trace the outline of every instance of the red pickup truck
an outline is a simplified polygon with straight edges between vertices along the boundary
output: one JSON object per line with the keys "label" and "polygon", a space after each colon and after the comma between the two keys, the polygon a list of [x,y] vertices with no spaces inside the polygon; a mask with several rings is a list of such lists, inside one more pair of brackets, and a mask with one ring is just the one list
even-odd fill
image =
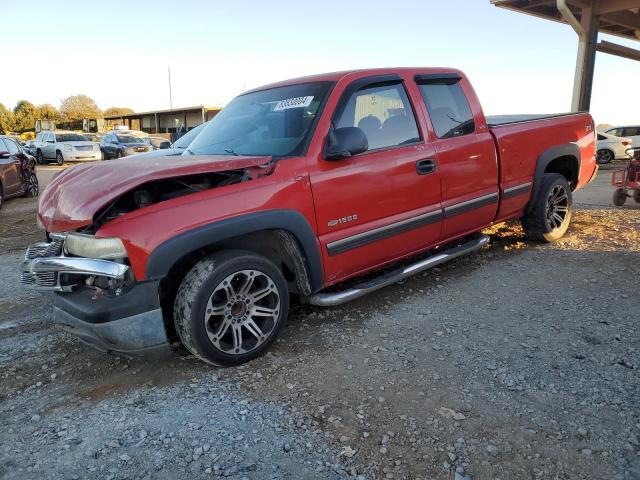
{"label": "red pickup truck", "polygon": [[553,242],[567,232],[572,212],[572,194],[596,176],[594,122],[588,113],[542,116],[486,117],[466,75],[454,69],[414,68],[351,71],[306,77],[262,87],[240,95],[206,126],[181,156],[135,158],[81,165],[65,170],[48,185],[40,201],[38,219],[48,239],[27,249],[20,280],[31,287],[55,291],[55,320],[101,350],[130,355],[167,349],[177,339],[197,357],[215,365],[237,365],[257,357],[269,347],[285,324],[291,299],[327,307],[343,303],[480,247],[489,241],[480,231],[497,222],[519,217],[529,238]]}

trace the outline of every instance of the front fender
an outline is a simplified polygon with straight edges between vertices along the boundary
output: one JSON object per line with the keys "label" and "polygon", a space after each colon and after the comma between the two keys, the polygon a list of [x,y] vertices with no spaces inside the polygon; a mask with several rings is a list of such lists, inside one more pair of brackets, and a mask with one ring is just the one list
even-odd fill
{"label": "front fender", "polygon": [[323,273],[319,246],[317,238],[304,216],[295,210],[282,210],[271,210],[243,215],[198,227],[178,235],[166,241],[153,250],[147,259],[146,270],[147,280],[155,280],[166,276],[170,269],[183,257],[202,248],[227,240],[244,235],[261,231],[278,229],[288,231],[298,240],[306,259],[312,292],[322,288],[323,282]]}

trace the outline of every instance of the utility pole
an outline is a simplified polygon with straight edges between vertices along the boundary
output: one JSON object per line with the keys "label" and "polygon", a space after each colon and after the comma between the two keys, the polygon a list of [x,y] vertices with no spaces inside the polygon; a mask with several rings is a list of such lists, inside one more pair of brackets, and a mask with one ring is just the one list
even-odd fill
{"label": "utility pole", "polygon": [[168,68],[168,77],[169,93],[170,109],[172,112],[172,93],[171,80],[170,65]]}

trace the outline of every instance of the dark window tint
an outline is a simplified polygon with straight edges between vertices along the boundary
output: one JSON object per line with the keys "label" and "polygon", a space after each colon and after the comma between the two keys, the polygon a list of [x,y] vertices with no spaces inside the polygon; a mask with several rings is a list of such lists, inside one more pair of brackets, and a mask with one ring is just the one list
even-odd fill
{"label": "dark window tint", "polygon": [[0,139],[0,153],[4,153],[9,151],[6,145],[5,144],[4,139]]}
{"label": "dark window tint", "polygon": [[87,137],[77,134],[56,134],[56,141],[59,142],[80,141],[88,141]]}
{"label": "dark window tint", "polygon": [[610,129],[612,130],[607,130],[606,133],[607,133],[614,136],[621,136],[622,132],[622,129]]}
{"label": "dark window tint", "polygon": [[20,149],[19,148],[13,140],[6,138],[3,139],[9,153],[13,155],[19,153]]}
{"label": "dark window tint", "polygon": [[608,138],[604,136],[605,135],[599,134],[597,136],[598,141],[599,140],[605,140]]}
{"label": "dark window tint", "polygon": [[636,136],[640,135],[640,127],[625,127],[623,130],[623,135],[621,136]]}
{"label": "dark window tint", "polygon": [[368,141],[368,149],[372,150],[409,144],[420,141],[420,137],[413,112],[402,84],[366,87],[354,93],[348,101],[345,108],[336,124],[336,128],[357,126],[364,131]]}
{"label": "dark window tint", "polygon": [[420,90],[426,105],[436,134],[438,138],[448,138],[473,133],[475,129],[475,125],[469,104],[458,81],[447,80],[441,80],[431,81],[419,84]]}

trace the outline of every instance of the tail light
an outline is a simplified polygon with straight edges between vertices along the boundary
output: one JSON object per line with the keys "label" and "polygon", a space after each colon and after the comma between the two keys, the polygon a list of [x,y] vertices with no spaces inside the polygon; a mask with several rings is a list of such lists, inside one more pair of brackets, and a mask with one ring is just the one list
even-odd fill
{"label": "tail light", "polygon": [[625,146],[630,146],[632,143],[633,142],[629,139],[625,139],[621,140],[621,143]]}

